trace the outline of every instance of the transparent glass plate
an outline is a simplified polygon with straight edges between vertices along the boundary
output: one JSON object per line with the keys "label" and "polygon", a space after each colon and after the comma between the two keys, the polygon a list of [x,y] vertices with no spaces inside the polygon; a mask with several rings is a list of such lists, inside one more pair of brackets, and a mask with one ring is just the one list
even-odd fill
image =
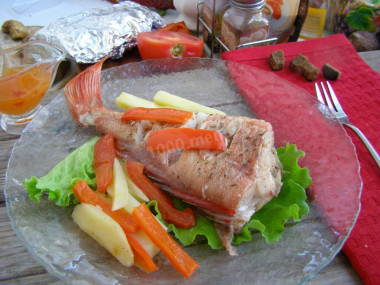
{"label": "transparent glass plate", "polygon": [[22,186],[22,180],[33,175],[41,177],[76,148],[98,133],[93,127],[84,128],[76,124],[70,114],[62,91],[57,92],[57,97],[39,113],[26,129],[14,147],[7,170],[5,191],[8,212],[15,232],[29,251],[51,274],[68,283],[93,284],[142,284],[146,282],[157,284],[301,284],[312,277],[331,261],[341,248],[355,222],[360,207],[359,200],[361,185],[358,163],[353,145],[340,123],[306,91],[270,73],[245,65],[217,60],[203,59],[170,59],[132,63],[102,71],[102,92],[105,105],[113,109],[118,109],[114,99],[123,91],[149,99],[160,89],[224,111],[230,115],[255,116],[268,120],[274,127],[277,147],[284,146],[287,142],[297,144],[298,148],[307,153],[299,162],[310,169],[314,184],[308,189],[310,212],[300,223],[288,222],[280,242],[267,244],[259,234],[254,234],[252,241],[238,246],[239,257],[232,257],[224,250],[213,250],[206,244],[191,245],[185,249],[199,264],[197,272],[189,279],[180,276],[161,253],[155,259],[160,270],[147,274],[135,267],[125,268],[93,240],[80,230],[73,222],[71,217],[72,207],[60,208],[45,197],[38,203],[31,201]]}

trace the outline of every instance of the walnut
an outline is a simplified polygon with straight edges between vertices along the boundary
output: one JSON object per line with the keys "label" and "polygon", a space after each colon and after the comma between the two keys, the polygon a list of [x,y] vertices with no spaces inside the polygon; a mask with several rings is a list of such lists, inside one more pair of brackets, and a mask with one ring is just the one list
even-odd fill
{"label": "walnut", "polygon": [[1,29],[2,29],[2,32],[7,33],[10,35],[13,40],[22,39],[26,37],[28,33],[28,31],[26,27],[20,22],[15,20],[8,20],[4,22]]}

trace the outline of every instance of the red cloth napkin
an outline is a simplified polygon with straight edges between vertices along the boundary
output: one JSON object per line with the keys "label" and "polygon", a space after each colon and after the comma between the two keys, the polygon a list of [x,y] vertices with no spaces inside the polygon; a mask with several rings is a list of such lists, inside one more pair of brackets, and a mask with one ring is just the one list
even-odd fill
{"label": "red cloth napkin", "polygon": [[[380,75],[364,62],[344,35],[333,35],[326,38],[261,47],[250,48],[227,52],[222,55],[222,59],[247,64],[271,72],[268,62],[268,58],[273,51],[281,49],[284,53],[286,60],[286,65],[283,70],[274,72],[279,76],[303,88],[315,96],[314,83],[317,82],[326,81],[321,72],[318,77],[315,82],[307,82],[301,75],[289,70],[289,62],[298,54],[302,54],[308,57],[310,62],[321,69],[324,63],[329,63],[342,72],[340,79],[331,83],[343,108],[353,124],[362,130],[377,151],[380,152]],[[359,138],[350,130],[346,128],[347,132],[355,145],[361,168],[360,172],[363,182],[363,187],[361,199],[361,211],[354,228],[344,246],[343,250],[365,284],[380,284],[380,170]]]}

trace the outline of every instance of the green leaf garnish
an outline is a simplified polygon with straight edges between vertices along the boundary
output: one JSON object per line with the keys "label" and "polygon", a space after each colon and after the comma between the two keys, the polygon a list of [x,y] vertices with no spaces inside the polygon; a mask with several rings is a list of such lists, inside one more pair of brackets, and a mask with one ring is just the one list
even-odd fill
{"label": "green leaf garnish", "polygon": [[375,15],[373,8],[366,6],[363,5],[354,10],[350,11],[346,16],[346,24],[360,31],[365,31],[374,32],[376,29],[376,27],[373,19]]}
{"label": "green leaf garnish", "polygon": [[73,193],[72,188],[79,179],[83,179],[91,188],[96,189],[96,179],[93,164],[94,146],[99,137],[95,137],[90,140],[71,153],[59,163],[46,175],[38,179],[37,177],[33,176],[29,179],[23,179],[23,185],[29,195],[30,199],[36,201],[40,201],[40,197],[46,192],[48,195],[48,199],[54,201],[59,206],[68,206],[72,200],[74,204],[79,202],[78,201]]}
{"label": "green leaf garnish", "polygon": [[307,198],[305,190],[312,182],[307,169],[299,167],[298,160],[301,156],[304,156],[304,152],[297,150],[296,146],[287,144],[285,148],[281,148],[277,149],[278,156],[283,166],[283,172],[282,181],[283,185],[278,196],[273,198],[251,217],[250,221],[245,225],[241,234],[235,236],[233,243],[239,244],[244,241],[249,241],[252,239],[250,230],[253,229],[260,231],[267,242],[275,242],[280,239],[286,222],[291,218],[296,222],[300,221],[301,217],[307,214],[309,210],[308,206],[306,202]]}

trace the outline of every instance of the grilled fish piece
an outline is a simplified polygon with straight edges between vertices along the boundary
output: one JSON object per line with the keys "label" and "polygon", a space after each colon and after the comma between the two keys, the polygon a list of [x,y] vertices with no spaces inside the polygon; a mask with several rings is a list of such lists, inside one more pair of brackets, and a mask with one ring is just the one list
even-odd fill
{"label": "grilled fish piece", "polygon": [[[272,128],[268,122],[239,116],[208,115],[201,113],[197,113],[184,124],[176,124],[147,121],[121,121],[122,114],[105,108],[101,100],[100,85],[100,79],[101,61],[80,74],[65,86],[65,95],[70,109],[74,118],[79,124],[84,126],[93,125],[103,134],[112,133],[115,138],[118,155],[124,159],[138,161],[145,165],[145,172],[160,184],[163,189],[191,204],[214,221],[219,235],[223,244],[233,256],[237,252],[230,244],[234,233],[239,233],[243,227],[254,213],[279,193],[281,186],[281,175],[282,167],[279,161],[274,145],[274,136]],[[223,151],[174,149],[165,151],[148,151],[147,146],[147,140],[151,132],[160,129],[180,127],[216,130],[225,136],[227,144],[227,149]]]}

